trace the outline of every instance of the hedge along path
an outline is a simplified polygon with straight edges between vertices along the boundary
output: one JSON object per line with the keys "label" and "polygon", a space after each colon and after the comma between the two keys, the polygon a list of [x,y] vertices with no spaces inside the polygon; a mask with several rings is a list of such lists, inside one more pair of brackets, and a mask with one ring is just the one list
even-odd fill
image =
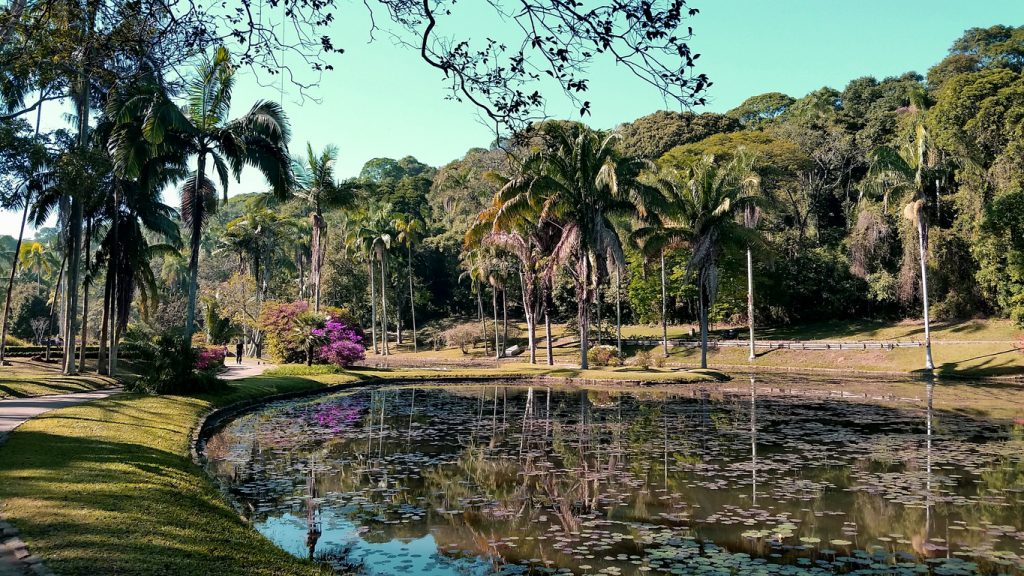
{"label": "hedge along path", "polygon": [[242,523],[215,485],[188,455],[190,434],[202,415],[217,407],[264,396],[319,388],[325,385],[307,378],[248,378],[217,393],[194,397],[117,394],[100,400],[47,413],[26,422],[0,448],[0,512],[16,526],[34,554],[44,559],[48,567],[58,574],[73,575],[115,574],[124,575],[186,574],[268,575],[328,575],[327,569],[291,556]]}

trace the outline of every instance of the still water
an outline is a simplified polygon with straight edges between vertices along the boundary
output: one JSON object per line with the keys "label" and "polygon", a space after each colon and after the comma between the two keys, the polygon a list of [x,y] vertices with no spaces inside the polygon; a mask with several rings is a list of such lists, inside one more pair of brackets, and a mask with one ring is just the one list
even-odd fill
{"label": "still water", "polygon": [[872,382],[863,390],[838,382],[799,383],[743,378],[712,386],[684,385],[672,389],[586,390],[519,385],[372,388],[310,399],[274,403],[232,421],[206,443],[210,471],[243,507],[257,530],[291,553],[370,574],[474,575],[479,574],[1023,574],[1024,562],[1024,393],[1001,391],[996,403],[1003,417],[987,419],[954,408],[990,395],[983,387],[971,388],[967,398],[954,397],[943,384]]}

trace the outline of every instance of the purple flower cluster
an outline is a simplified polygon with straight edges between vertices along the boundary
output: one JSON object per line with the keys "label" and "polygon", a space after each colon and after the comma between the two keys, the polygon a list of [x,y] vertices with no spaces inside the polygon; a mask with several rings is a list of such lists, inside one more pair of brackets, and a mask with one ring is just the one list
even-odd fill
{"label": "purple flower cluster", "polygon": [[362,344],[362,337],[356,331],[339,320],[333,319],[328,319],[324,327],[312,330],[313,334],[324,339],[325,343],[318,348],[318,356],[324,361],[342,366],[348,366],[364,358],[366,350]]}

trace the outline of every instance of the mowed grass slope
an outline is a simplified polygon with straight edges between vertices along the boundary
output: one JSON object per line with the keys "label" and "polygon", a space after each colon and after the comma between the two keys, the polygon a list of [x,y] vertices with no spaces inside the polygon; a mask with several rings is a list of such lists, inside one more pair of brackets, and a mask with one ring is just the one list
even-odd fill
{"label": "mowed grass slope", "polygon": [[64,575],[154,575],[187,574],[254,575],[328,574],[324,569],[292,557],[243,524],[212,483],[188,455],[189,436],[202,415],[212,408],[251,398],[324,386],[311,378],[253,378],[233,384],[224,392],[200,397],[117,395],[100,401],[48,413],[21,426],[0,449],[0,504],[3,515],[18,527],[33,553],[42,557],[56,573]]}
{"label": "mowed grass slope", "polygon": [[[21,398],[37,396],[81,392],[114,386],[118,383],[112,378],[98,375],[94,372],[73,376],[61,376],[59,363],[48,364],[32,361],[25,358],[9,358],[10,366],[0,366],[0,400],[7,398]],[[89,371],[95,370],[95,360],[90,360],[86,366]]]}

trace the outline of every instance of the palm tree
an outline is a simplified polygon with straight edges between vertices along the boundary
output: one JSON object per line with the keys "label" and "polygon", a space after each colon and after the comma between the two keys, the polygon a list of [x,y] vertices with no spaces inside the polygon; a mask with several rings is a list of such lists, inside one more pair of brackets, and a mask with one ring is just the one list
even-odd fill
{"label": "palm tree", "polygon": [[44,273],[48,275],[52,271],[51,260],[45,246],[38,242],[31,242],[22,245],[18,255],[19,266],[23,271],[32,273],[35,277],[37,292],[42,289],[42,278]]}
{"label": "palm tree", "polygon": [[[360,245],[368,261],[368,274],[371,284],[371,313],[376,331],[376,294],[374,294],[374,266],[375,260],[380,262],[381,328],[381,352],[384,356],[390,354],[387,336],[387,305],[386,301],[387,271],[386,257],[395,236],[393,228],[392,207],[390,203],[374,202],[358,214],[358,224],[351,234],[350,243]],[[374,334],[374,348],[377,349],[376,337]]]}
{"label": "palm tree", "polygon": [[548,122],[537,128],[545,143],[540,149],[525,157],[518,173],[498,192],[499,212],[531,213],[538,222],[550,222],[562,228],[559,240],[552,250],[546,273],[550,280],[563,267],[570,267],[578,303],[577,318],[580,334],[580,367],[586,369],[589,343],[589,311],[595,289],[609,261],[621,264],[624,260],[620,238],[609,218],[614,213],[645,214],[648,189],[639,181],[639,173],[649,165],[638,160],[619,157],[614,145],[617,135],[606,135],[575,123]]}
{"label": "palm tree", "polygon": [[334,173],[338,152],[335,146],[327,146],[318,154],[314,153],[312,146],[308,142],[306,158],[293,160],[293,171],[295,175],[295,194],[303,198],[314,209],[310,216],[311,237],[310,244],[310,281],[313,286],[314,311],[319,312],[321,296],[321,270],[323,263],[327,224],[322,211],[326,203],[340,208],[348,205],[354,200],[351,188],[337,184]]}
{"label": "palm tree", "polygon": [[409,288],[412,336],[414,352],[418,352],[418,345],[416,331],[415,306],[415,296],[413,282],[413,272],[412,268],[413,248],[422,238],[425,231],[425,225],[422,220],[414,217],[402,216],[395,220],[394,225],[398,233],[397,240],[407,248],[407,272]]}
{"label": "palm tree", "polygon": [[[883,146],[876,148],[871,155],[871,165],[868,176],[870,184],[881,188],[887,203],[890,194],[894,192],[907,198],[902,214],[916,228],[918,249],[925,341],[925,367],[928,371],[935,369],[931,351],[927,261],[928,231],[927,203],[928,199],[927,188],[932,181],[938,181],[936,175],[945,169],[938,160],[939,155],[924,124],[923,119],[919,117],[915,126],[913,138],[906,141],[899,149]],[[918,114],[924,114],[922,109]]]}
{"label": "palm tree", "polygon": [[289,126],[281,105],[267,101],[257,101],[245,115],[232,121],[228,119],[232,98],[235,69],[227,49],[220,46],[211,57],[204,56],[186,86],[187,104],[180,108],[172,104],[163,90],[151,90],[121,103],[121,114],[114,116],[123,120],[111,146],[117,171],[126,178],[135,178],[143,162],[152,152],[134,138],[140,125],[145,141],[152,147],[166,146],[195,159],[197,168],[185,181],[181,189],[183,219],[190,232],[189,292],[183,339],[190,341],[195,323],[199,259],[202,231],[208,218],[217,208],[216,184],[207,176],[208,163],[212,164],[221,185],[223,201],[227,200],[229,174],[238,181],[244,166],[254,167],[264,175],[276,196],[284,198],[293,186],[288,153]]}
{"label": "palm tree", "polygon": [[686,167],[683,172],[668,172],[659,179],[658,186],[667,202],[666,234],[677,236],[688,244],[691,252],[687,267],[687,276],[697,283],[701,347],[701,367],[707,369],[708,313],[715,300],[718,284],[718,264],[723,249],[737,243],[746,246],[756,241],[755,233],[736,220],[748,207],[762,202],[755,194],[759,181],[752,169],[752,159],[742,150],[728,162],[717,162],[713,156],[705,156]]}

